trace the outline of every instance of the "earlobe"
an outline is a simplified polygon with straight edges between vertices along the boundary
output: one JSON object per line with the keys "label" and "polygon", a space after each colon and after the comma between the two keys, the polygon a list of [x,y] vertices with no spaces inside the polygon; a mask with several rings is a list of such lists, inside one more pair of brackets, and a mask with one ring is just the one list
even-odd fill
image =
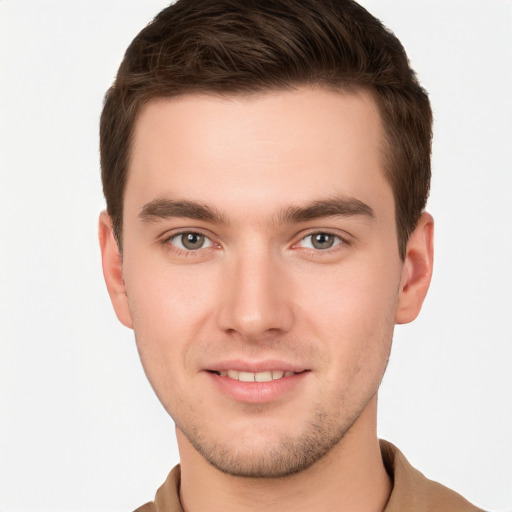
{"label": "earlobe", "polygon": [[395,323],[400,324],[408,323],[412,321],[418,316],[430,285],[433,268],[433,248],[434,222],[432,216],[425,211],[420,218],[416,228],[409,238],[407,245],[405,259],[403,264],[398,303],[395,318]]}
{"label": "earlobe", "polygon": [[99,223],[99,237],[102,259],[102,264],[104,277],[110,298],[117,316],[121,323],[132,329],[132,324],[130,310],[128,304],[123,276],[122,265],[122,260],[118,245],[113,232],[111,217],[104,211],[100,214]]}

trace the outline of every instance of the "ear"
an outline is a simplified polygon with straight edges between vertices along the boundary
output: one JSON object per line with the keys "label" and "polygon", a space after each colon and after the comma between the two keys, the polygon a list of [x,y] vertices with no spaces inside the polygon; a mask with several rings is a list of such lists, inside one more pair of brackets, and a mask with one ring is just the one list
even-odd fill
{"label": "ear", "polygon": [[429,287],[432,275],[433,267],[433,248],[434,222],[432,216],[424,211],[414,231],[410,236],[407,245],[405,258],[402,269],[399,297],[395,318],[395,323],[400,324],[408,323],[412,321],[418,316]]}
{"label": "ear", "polygon": [[122,259],[117,242],[113,233],[112,220],[105,210],[100,214],[99,221],[99,237],[102,259],[103,273],[110,298],[117,316],[121,323],[132,329],[132,323],[130,311],[128,304],[123,276],[122,265]]}

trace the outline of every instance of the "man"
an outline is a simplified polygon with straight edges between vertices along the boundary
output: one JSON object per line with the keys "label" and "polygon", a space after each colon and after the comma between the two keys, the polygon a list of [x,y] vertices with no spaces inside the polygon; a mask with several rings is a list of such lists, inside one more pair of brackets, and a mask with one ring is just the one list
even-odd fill
{"label": "man", "polygon": [[162,12],[130,45],[105,103],[101,121],[101,163],[107,210],[100,216],[100,239],[105,279],[118,319],[134,331],[144,369],[159,399],[175,421],[181,462],[142,511],[269,510],[465,511],[478,510],[454,492],[426,479],[409,465],[397,448],[376,438],[377,391],[389,357],[394,324],[411,322],[418,314],[430,283],[433,254],[433,219],[424,211],[430,184],[431,111],[427,96],[417,81],[399,41],[357,3],[345,0],[180,0]]}

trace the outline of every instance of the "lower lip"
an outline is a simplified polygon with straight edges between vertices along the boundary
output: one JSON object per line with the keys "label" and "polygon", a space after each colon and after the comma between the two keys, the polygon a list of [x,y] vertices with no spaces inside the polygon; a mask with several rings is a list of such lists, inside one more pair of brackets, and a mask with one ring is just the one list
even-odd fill
{"label": "lower lip", "polygon": [[245,382],[233,379],[213,373],[207,372],[208,375],[222,393],[230,398],[241,402],[259,404],[274,401],[295,390],[302,384],[309,372],[305,371],[291,376],[266,382]]}

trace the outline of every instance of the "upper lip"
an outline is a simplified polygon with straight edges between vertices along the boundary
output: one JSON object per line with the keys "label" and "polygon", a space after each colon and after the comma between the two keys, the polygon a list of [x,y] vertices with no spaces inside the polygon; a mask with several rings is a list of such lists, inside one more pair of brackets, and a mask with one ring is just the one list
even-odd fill
{"label": "upper lip", "polygon": [[233,359],[216,362],[208,365],[204,370],[211,371],[235,370],[256,373],[275,370],[290,371],[299,373],[309,369],[304,366],[280,360],[249,361],[240,359]]}

